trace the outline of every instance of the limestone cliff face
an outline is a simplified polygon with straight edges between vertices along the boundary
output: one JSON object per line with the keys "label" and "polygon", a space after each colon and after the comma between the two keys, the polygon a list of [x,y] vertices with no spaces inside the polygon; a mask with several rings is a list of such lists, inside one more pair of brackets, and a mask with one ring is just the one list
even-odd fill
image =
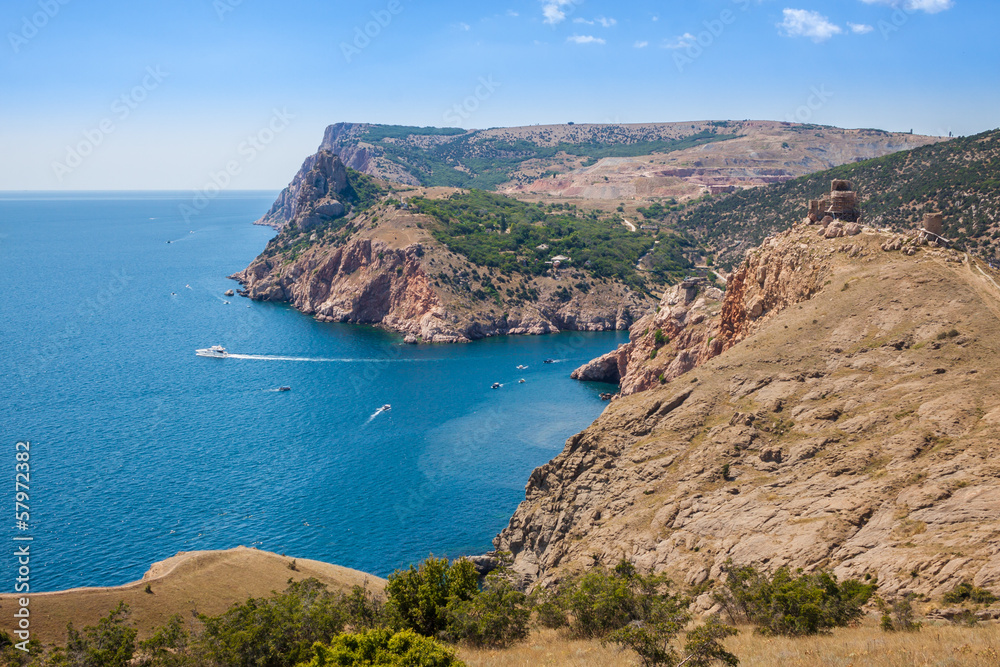
{"label": "limestone cliff face", "polygon": [[494,544],[514,554],[514,567],[529,581],[549,582],[590,565],[595,557],[609,564],[622,557],[690,584],[718,577],[726,558],[771,569],[783,566],[832,569],[840,576],[878,575],[882,593],[913,592],[937,597],[965,578],[1000,593],[1000,347],[1000,291],[989,271],[952,252],[897,244],[889,235],[868,229],[854,238],[827,239],[810,226],[799,226],[770,240],[730,279],[713,342],[721,338],[723,351],[664,385],[615,400],[591,427],[570,439],[560,455],[531,474],[523,502]]}
{"label": "limestone cliff face", "polygon": [[742,266],[729,276],[725,294],[701,281],[689,280],[665,292],[656,312],[642,318],[630,328],[630,342],[573,372],[574,379],[620,383],[620,395],[630,395],[671,381],[730,348],[787,307],[807,299],[819,289],[821,279],[828,269],[826,259],[809,254],[809,245],[784,243],[779,239],[770,239],[760,248],[748,255]]}
{"label": "limestone cliff face", "polygon": [[288,187],[283,190],[269,211],[254,224],[270,226],[280,230],[293,222],[303,230],[327,220],[341,216],[345,213],[345,207],[338,198],[347,185],[347,172],[344,164],[335,154],[323,150],[306,159],[302,167]]}
{"label": "limestone cliff face", "polygon": [[398,250],[387,245],[364,237],[339,247],[314,248],[291,264],[283,264],[280,259],[259,259],[234,277],[245,286],[245,295],[257,300],[288,302],[302,312],[315,315],[321,321],[381,324],[388,328],[432,342],[455,342],[462,337],[445,321],[445,311],[420,264],[422,246],[415,244]]}
{"label": "limestone cliff face", "polygon": [[282,254],[261,256],[243,271],[231,276],[244,286],[244,295],[257,300],[286,302],[322,321],[375,324],[404,335],[408,342],[464,342],[497,335],[537,335],[569,330],[586,331],[609,331],[627,329],[636,316],[651,305],[619,284],[603,285],[565,302],[557,297],[560,281],[549,280],[539,284],[541,290],[538,302],[506,306],[502,313],[494,302],[478,302],[466,294],[437,285],[427,276],[434,268],[428,262],[448,253],[431,239],[402,246],[369,236],[360,236],[344,244],[315,244],[289,263]]}

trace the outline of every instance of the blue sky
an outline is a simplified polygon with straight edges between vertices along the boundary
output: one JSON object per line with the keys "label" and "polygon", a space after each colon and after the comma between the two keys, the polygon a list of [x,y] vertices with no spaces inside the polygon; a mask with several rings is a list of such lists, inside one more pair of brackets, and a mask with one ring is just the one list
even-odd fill
{"label": "blue sky", "polygon": [[182,0],[141,2],[112,0],[6,0],[0,14],[0,154],[0,189],[197,189],[234,164],[226,188],[282,188],[320,141],[324,126],[337,121],[476,127],[568,122],[637,122],[715,119],[797,119],[846,127],[871,127],[931,134],[970,134],[1000,126],[1000,7],[986,0],[714,0],[613,2],[609,0],[518,0],[480,3],[419,0],[320,1],[316,0]]}

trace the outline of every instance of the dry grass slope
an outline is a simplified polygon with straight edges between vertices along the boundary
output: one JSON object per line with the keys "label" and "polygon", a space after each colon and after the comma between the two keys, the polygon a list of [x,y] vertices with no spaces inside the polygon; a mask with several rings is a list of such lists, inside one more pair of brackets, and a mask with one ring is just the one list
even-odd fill
{"label": "dry grass slope", "polygon": [[[122,600],[131,607],[133,624],[138,628],[140,640],[147,637],[152,628],[162,625],[174,614],[180,614],[190,623],[192,610],[210,615],[219,615],[235,603],[286,589],[289,579],[297,581],[313,577],[328,585],[331,590],[343,590],[366,583],[371,590],[382,590],[386,582],[375,576],[318,561],[295,559],[295,571],[288,568],[293,558],[239,546],[232,550],[185,552],[153,565],[140,581],[109,588],[83,588],[31,595],[31,635],[46,644],[66,642],[66,624],[72,621],[76,629],[95,624]],[[0,609],[14,609],[16,595],[0,595]],[[10,613],[4,613],[0,619],[0,628],[9,632],[13,629]],[[148,583],[152,592],[144,592]]]}
{"label": "dry grass slope", "polygon": [[[741,633],[726,642],[727,648],[739,657],[741,667],[994,667],[1000,663],[1000,625],[992,624],[979,627],[945,626],[930,626],[917,633],[886,634],[875,626],[874,619],[860,627],[837,629],[832,634],[806,638],[761,637],[750,628],[741,628]],[[556,631],[544,630],[533,634],[526,643],[505,651],[461,649],[460,656],[470,667],[528,667],[553,665],[581,667],[607,667],[641,665],[637,655],[591,640],[573,640]]]}

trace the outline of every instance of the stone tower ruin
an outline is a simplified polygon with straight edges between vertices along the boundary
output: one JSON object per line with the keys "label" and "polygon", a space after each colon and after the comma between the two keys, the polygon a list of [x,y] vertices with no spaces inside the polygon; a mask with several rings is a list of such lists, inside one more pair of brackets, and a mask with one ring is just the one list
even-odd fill
{"label": "stone tower ruin", "polygon": [[857,222],[860,218],[857,193],[853,191],[851,182],[837,179],[832,181],[830,193],[817,200],[811,200],[809,204],[809,220],[813,223],[820,223],[828,216],[833,220],[838,220],[848,222]]}
{"label": "stone tower ruin", "polygon": [[939,212],[926,213],[922,225],[923,229],[930,233],[940,237],[943,233],[943,213]]}

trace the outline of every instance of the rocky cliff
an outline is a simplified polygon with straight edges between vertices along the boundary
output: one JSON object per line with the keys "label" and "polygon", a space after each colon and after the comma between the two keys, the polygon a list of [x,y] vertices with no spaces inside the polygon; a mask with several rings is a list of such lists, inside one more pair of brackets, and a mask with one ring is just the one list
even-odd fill
{"label": "rocky cliff", "polygon": [[[592,280],[586,290],[576,289],[569,299],[568,294],[586,277],[577,269],[552,267],[542,275],[517,274],[502,275],[498,270],[471,264],[466,258],[449,250],[428,231],[435,220],[384,196],[365,208],[354,204],[359,195],[344,164],[334,154],[323,151],[310,160],[263,220],[282,229],[250,267],[232,276],[244,286],[243,295],[258,300],[286,302],[322,321],[374,324],[403,334],[408,342],[464,342],[494,335],[543,334],[567,330],[600,331],[625,329],[654,306],[656,302],[613,280]],[[418,191],[425,196],[443,196],[450,192]]]}
{"label": "rocky cliff", "polygon": [[[707,294],[663,308],[650,323],[668,331],[671,322],[704,313],[703,331],[692,333],[690,355],[711,357],[667,383],[613,401],[592,427],[570,439],[560,455],[531,474],[524,500],[494,545],[514,553],[514,566],[526,579],[546,583],[601,560],[608,563],[623,557],[691,584],[719,577],[723,562],[833,569],[839,576],[877,575],[883,593],[907,592],[936,597],[965,578],[996,591],[1000,585],[1000,400],[1000,289],[988,268],[954,252],[914,244],[913,240],[870,229],[856,236],[829,239],[816,226],[800,225],[770,239],[731,277],[724,302],[713,305]],[[688,330],[674,328],[670,346]],[[718,308],[716,324],[706,323]]]}
{"label": "rocky cliff", "polygon": [[[669,382],[732,347],[784,309],[809,298],[819,289],[821,279],[829,270],[829,258],[814,256],[807,244],[789,244],[775,238],[748,255],[743,265],[728,277],[726,294],[703,279],[690,279],[665,292],[656,311],[645,316],[630,328],[630,342],[574,371],[572,377],[620,384],[620,395],[629,395]],[[817,225],[811,228],[826,235],[826,228]],[[850,231],[856,235],[862,228],[856,225]]]}
{"label": "rocky cliff", "polygon": [[340,200],[347,186],[347,171],[343,162],[334,154],[324,149],[316,154],[307,158],[291,183],[281,192],[269,211],[254,224],[270,226],[279,230],[294,221],[302,230],[343,215],[347,211]]}

